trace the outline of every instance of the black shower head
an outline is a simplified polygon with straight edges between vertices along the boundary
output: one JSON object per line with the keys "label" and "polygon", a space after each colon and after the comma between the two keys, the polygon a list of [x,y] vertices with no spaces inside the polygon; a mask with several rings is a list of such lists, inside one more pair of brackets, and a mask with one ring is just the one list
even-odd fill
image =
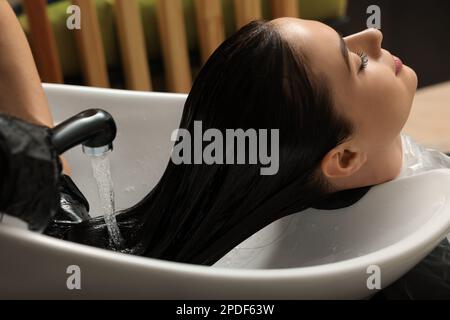
{"label": "black shower head", "polygon": [[82,112],[67,120],[54,128],[52,142],[59,155],[78,145],[82,144],[84,152],[90,155],[96,155],[104,153],[112,149],[112,144],[117,134],[117,130],[115,122],[112,116],[106,111],[99,109],[91,109]]}

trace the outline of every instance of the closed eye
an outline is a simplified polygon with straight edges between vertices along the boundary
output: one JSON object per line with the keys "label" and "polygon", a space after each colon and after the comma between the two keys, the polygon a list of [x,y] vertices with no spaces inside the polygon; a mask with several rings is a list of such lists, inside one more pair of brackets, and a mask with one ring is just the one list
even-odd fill
{"label": "closed eye", "polygon": [[358,53],[359,58],[360,56],[361,62],[360,66],[359,71],[362,71],[367,68],[369,60],[368,59],[368,55],[362,51]]}

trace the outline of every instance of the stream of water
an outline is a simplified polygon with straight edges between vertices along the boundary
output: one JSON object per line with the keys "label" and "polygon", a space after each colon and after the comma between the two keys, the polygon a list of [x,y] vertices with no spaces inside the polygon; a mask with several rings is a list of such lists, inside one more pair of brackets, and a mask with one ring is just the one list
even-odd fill
{"label": "stream of water", "polygon": [[115,205],[113,183],[111,175],[109,153],[99,156],[91,157],[91,161],[94,177],[96,180],[98,188],[100,202],[104,218],[110,238],[111,243],[113,248],[120,250],[123,243],[123,239],[120,232],[115,215]]}

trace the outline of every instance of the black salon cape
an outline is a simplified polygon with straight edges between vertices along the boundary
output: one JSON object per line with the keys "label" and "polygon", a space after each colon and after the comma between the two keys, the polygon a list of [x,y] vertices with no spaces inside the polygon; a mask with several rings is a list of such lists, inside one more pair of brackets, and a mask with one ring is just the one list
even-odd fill
{"label": "black salon cape", "polygon": [[49,223],[59,207],[59,193],[58,186],[61,169],[61,165],[58,156],[51,143],[51,131],[49,127],[38,126],[4,114],[0,114],[0,212],[15,217],[27,222],[29,229],[35,231],[42,231]]}

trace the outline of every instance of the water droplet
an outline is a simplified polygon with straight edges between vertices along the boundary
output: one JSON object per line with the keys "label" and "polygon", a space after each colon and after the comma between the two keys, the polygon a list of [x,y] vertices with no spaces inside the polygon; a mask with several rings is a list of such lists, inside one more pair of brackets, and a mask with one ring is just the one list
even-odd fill
{"label": "water droplet", "polygon": [[135,192],[136,191],[136,187],[132,186],[130,186],[124,189],[126,190],[124,191],[129,192]]}
{"label": "water droplet", "polygon": [[332,252],[335,253],[337,252],[338,248],[338,246],[333,246],[332,248]]}

